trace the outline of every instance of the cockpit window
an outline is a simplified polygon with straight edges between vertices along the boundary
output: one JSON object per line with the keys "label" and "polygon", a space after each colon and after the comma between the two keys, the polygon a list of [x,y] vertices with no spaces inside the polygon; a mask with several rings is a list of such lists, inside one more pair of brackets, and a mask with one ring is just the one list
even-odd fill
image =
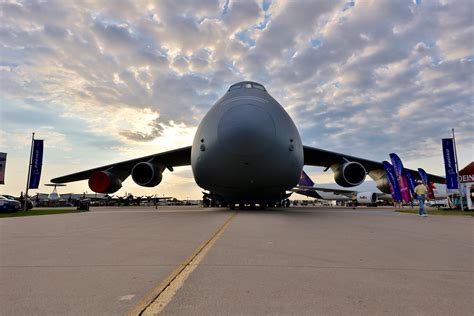
{"label": "cockpit window", "polygon": [[254,83],[252,84],[253,86],[253,88],[260,89],[260,90],[264,90],[265,92],[265,89],[262,85]]}
{"label": "cockpit window", "polygon": [[235,84],[230,87],[229,90],[230,91],[234,90],[239,89],[243,86],[239,83],[240,84]]}
{"label": "cockpit window", "polygon": [[241,83],[237,83],[231,86],[230,87],[228,91],[231,91],[243,88],[250,89],[254,88],[257,89],[261,90],[266,91],[266,90],[263,85],[257,83],[251,82],[239,82]]}

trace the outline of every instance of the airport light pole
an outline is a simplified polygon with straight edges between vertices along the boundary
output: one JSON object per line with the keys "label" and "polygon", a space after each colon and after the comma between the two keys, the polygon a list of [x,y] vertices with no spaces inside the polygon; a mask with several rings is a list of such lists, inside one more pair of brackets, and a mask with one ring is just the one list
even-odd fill
{"label": "airport light pole", "polygon": [[460,180],[459,173],[459,167],[457,153],[455,138],[454,128],[452,128],[452,134],[454,151],[455,159],[455,163],[458,181],[458,185],[460,200],[461,211],[464,211],[464,208],[463,197],[464,199],[462,185]]}
{"label": "airport light pole", "polygon": [[33,132],[32,134],[32,138],[31,145],[29,163],[28,172],[26,184],[26,188],[25,192],[24,199],[23,211],[25,211],[27,207],[27,201],[29,185],[30,178],[31,174],[32,160],[33,151],[34,137],[35,133]]}

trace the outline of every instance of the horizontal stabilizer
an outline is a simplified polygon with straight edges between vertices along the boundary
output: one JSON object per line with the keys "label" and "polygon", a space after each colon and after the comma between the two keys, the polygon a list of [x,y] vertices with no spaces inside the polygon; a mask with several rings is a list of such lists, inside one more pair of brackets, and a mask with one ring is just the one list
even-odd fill
{"label": "horizontal stabilizer", "polygon": [[299,183],[298,184],[299,186],[303,186],[310,187],[314,186],[314,182],[311,179],[305,172],[306,171],[302,170]]}

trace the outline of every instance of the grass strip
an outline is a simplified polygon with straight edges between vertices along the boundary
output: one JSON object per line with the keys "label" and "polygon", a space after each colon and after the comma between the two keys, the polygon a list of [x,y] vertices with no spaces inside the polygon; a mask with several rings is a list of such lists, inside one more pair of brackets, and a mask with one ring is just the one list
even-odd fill
{"label": "grass strip", "polygon": [[[459,210],[441,209],[427,209],[427,214],[430,215],[437,215],[466,216],[474,216],[474,211],[463,211]],[[415,209],[396,209],[395,211],[397,212],[413,214],[417,214],[419,213],[417,208]]]}
{"label": "grass strip", "polygon": [[42,208],[40,209],[35,209],[24,211],[8,212],[0,212],[0,218],[13,217],[31,216],[46,215],[62,214],[69,213],[80,213],[85,211],[80,211],[75,208]]}

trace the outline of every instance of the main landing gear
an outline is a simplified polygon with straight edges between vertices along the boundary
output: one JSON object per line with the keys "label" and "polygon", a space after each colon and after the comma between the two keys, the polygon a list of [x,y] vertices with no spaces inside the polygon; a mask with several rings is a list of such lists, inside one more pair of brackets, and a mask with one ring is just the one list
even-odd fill
{"label": "main landing gear", "polygon": [[230,210],[235,210],[237,206],[239,210],[243,210],[247,209],[252,210],[264,210],[268,207],[284,207],[288,208],[291,204],[289,199],[285,199],[277,202],[276,203],[258,202],[244,203],[246,202],[232,203],[227,203],[229,204],[218,202],[220,201],[215,201],[204,195],[203,200],[203,207],[229,207]]}

